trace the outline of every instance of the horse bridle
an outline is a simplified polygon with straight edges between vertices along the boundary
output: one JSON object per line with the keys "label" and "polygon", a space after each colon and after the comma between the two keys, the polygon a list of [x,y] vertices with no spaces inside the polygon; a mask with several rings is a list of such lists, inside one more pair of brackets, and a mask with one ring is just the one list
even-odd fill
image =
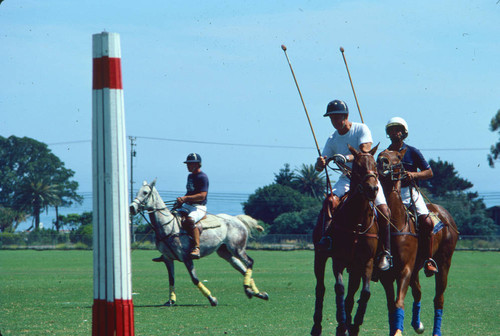
{"label": "horse bridle", "polygon": [[[366,181],[370,178],[374,178],[378,180],[378,174],[377,170],[367,170],[366,174],[362,177],[358,172],[353,172],[355,171],[351,170],[351,182],[353,177],[357,177],[360,182],[358,184],[356,190],[364,194],[366,196],[365,190],[363,185],[364,185]],[[373,156],[369,153],[361,153],[360,156]]]}

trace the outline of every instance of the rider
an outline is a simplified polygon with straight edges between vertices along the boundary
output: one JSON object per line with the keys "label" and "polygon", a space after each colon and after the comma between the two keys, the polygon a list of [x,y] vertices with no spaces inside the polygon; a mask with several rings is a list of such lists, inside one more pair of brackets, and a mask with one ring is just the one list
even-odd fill
{"label": "rider", "polygon": [[190,173],[187,179],[187,183],[186,187],[187,191],[185,195],[177,198],[177,202],[176,207],[178,211],[186,215],[185,219],[182,224],[183,227],[192,238],[193,240],[193,246],[190,254],[193,259],[200,259],[200,247],[199,249],[200,234],[198,229],[196,229],[195,224],[203,218],[207,212],[207,197],[209,185],[209,181],[207,175],[201,171],[201,164],[202,160],[200,155],[195,153],[190,153],[184,163],[187,164],[187,168]]}
{"label": "rider", "polygon": [[426,258],[424,265],[426,275],[431,276],[438,271],[436,262],[432,258],[432,244],[433,238],[432,236],[433,224],[421,192],[414,186],[418,186],[418,180],[425,180],[433,177],[433,173],[431,167],[417,148],[407,145],[404,141],[408,135],[408,126],[405,120],[399,117],[393,117],[388,122],[386,126],[386,135],[391,139],[391,144],[388,148],[389,150],[398,151],[406,148],[406,152],[402,160],[403,165],[407,174],[405,178],[402,182],[401,195],[404,204],[408,207],[412,203],[414,203],[418,218],[418,223],[420,230],[421,238],[425,243],[425,248],[421,251],[424,251]]}
{"label": "rider", "polygon": [[[346,162],[347,166],[351,168],[354,157],[348,149],[348,145],[357,148],[366,153],[370,151],[373,142],[370,130],[365,124],[348,121],[349,112],[347,105],[342,100],[333,100],[327,106],[327,110],[323,117],[329,117],[333,126],[336,130],[327,140],[323,150],[322,155],[318,157],[315,167],[316,171],[321,171],[325,168],[327,160],[333,158]],[[378,182],[379,190],[376,197],[375,202],[378,211],[381,215],[377,217],[381,233],[380,238],[384,247],[382,256],[378,266],[382,271],[388,270],[391,266],[390,229],[388,223],[390,214],[380,182]],[[333,187],[333,208],[337,207],[342,196],[349,191],[350,185],[350,179],[343,173]]]}

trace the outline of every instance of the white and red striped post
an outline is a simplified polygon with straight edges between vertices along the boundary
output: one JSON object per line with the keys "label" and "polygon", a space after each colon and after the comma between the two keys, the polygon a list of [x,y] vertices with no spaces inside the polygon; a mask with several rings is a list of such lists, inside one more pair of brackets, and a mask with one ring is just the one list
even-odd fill
{"label": "white and red striped post", "polygon": [[117,335],[134,335],[133,307],[131,287],[130,247],[127,176],[125,122],[122,85],[120,40],[118,34],[105,32],[93,35],[93,133],[92,137],[93,179],[93,206],[94,294],[92,336]]}

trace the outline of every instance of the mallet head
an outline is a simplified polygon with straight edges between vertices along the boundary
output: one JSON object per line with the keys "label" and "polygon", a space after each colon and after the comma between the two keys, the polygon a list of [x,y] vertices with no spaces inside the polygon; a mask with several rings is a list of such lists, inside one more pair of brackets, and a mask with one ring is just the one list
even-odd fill
{"label": "mallet head", "polygon": [[282,43],[281,47],[283,51],[286,51],[287,49],[287,47],[283,44]]}
{"label": "mallet head", "polygon": [[344,53],[344,49],[341,45],[340,50],[343,54]]}

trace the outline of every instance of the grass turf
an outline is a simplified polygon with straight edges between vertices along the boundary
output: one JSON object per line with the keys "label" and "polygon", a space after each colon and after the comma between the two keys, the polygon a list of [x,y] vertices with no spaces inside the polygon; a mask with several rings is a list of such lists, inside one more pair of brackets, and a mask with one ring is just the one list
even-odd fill
{"label": "grass turf", "polygon": [[[248,251],[255,260],[254,278],[259,289],[269,293],[271,299],[267,302],[256,298],[248,299],[243,292],[243,277],[223,260],[214,255],[195,262],[198,276],[219,300],[219,307],[212,307],[191,282],[183,264],[176,262],[176,280],[177,306],[165,308],[162,304],[168,299],[168,280],[165,266],[151,262],[151,258],[157,256],[157,252],[136,250],[132,254],[132,272],[135,330],[137,335],[307,335],[311,329],[314,304],[313,251]],[[92,251],[18,251],[0,250],[0,331],[1,335],[90,335],[92,327],[93,281]],[[446,293],[442,331],[444,335],[499,335],[498,314],[500,307],[500,254],[496,252],[460,252],[455,252]],[[361,331],[363,335],[388,335],[387,313],[383,288],[379,283],[371,283],[372,294]],[[421,274],[423,294],[422,307],[422,319],[428,335],[432,331],[434,283],[433,278],[426,278]],[[324,334],[334,334],[335,322],[333,279],[331,272],[327,272],[327,285],[323,326]],[[409,324],[412,299],[410,292],[406,300],[405,334],[415,334]]]}

